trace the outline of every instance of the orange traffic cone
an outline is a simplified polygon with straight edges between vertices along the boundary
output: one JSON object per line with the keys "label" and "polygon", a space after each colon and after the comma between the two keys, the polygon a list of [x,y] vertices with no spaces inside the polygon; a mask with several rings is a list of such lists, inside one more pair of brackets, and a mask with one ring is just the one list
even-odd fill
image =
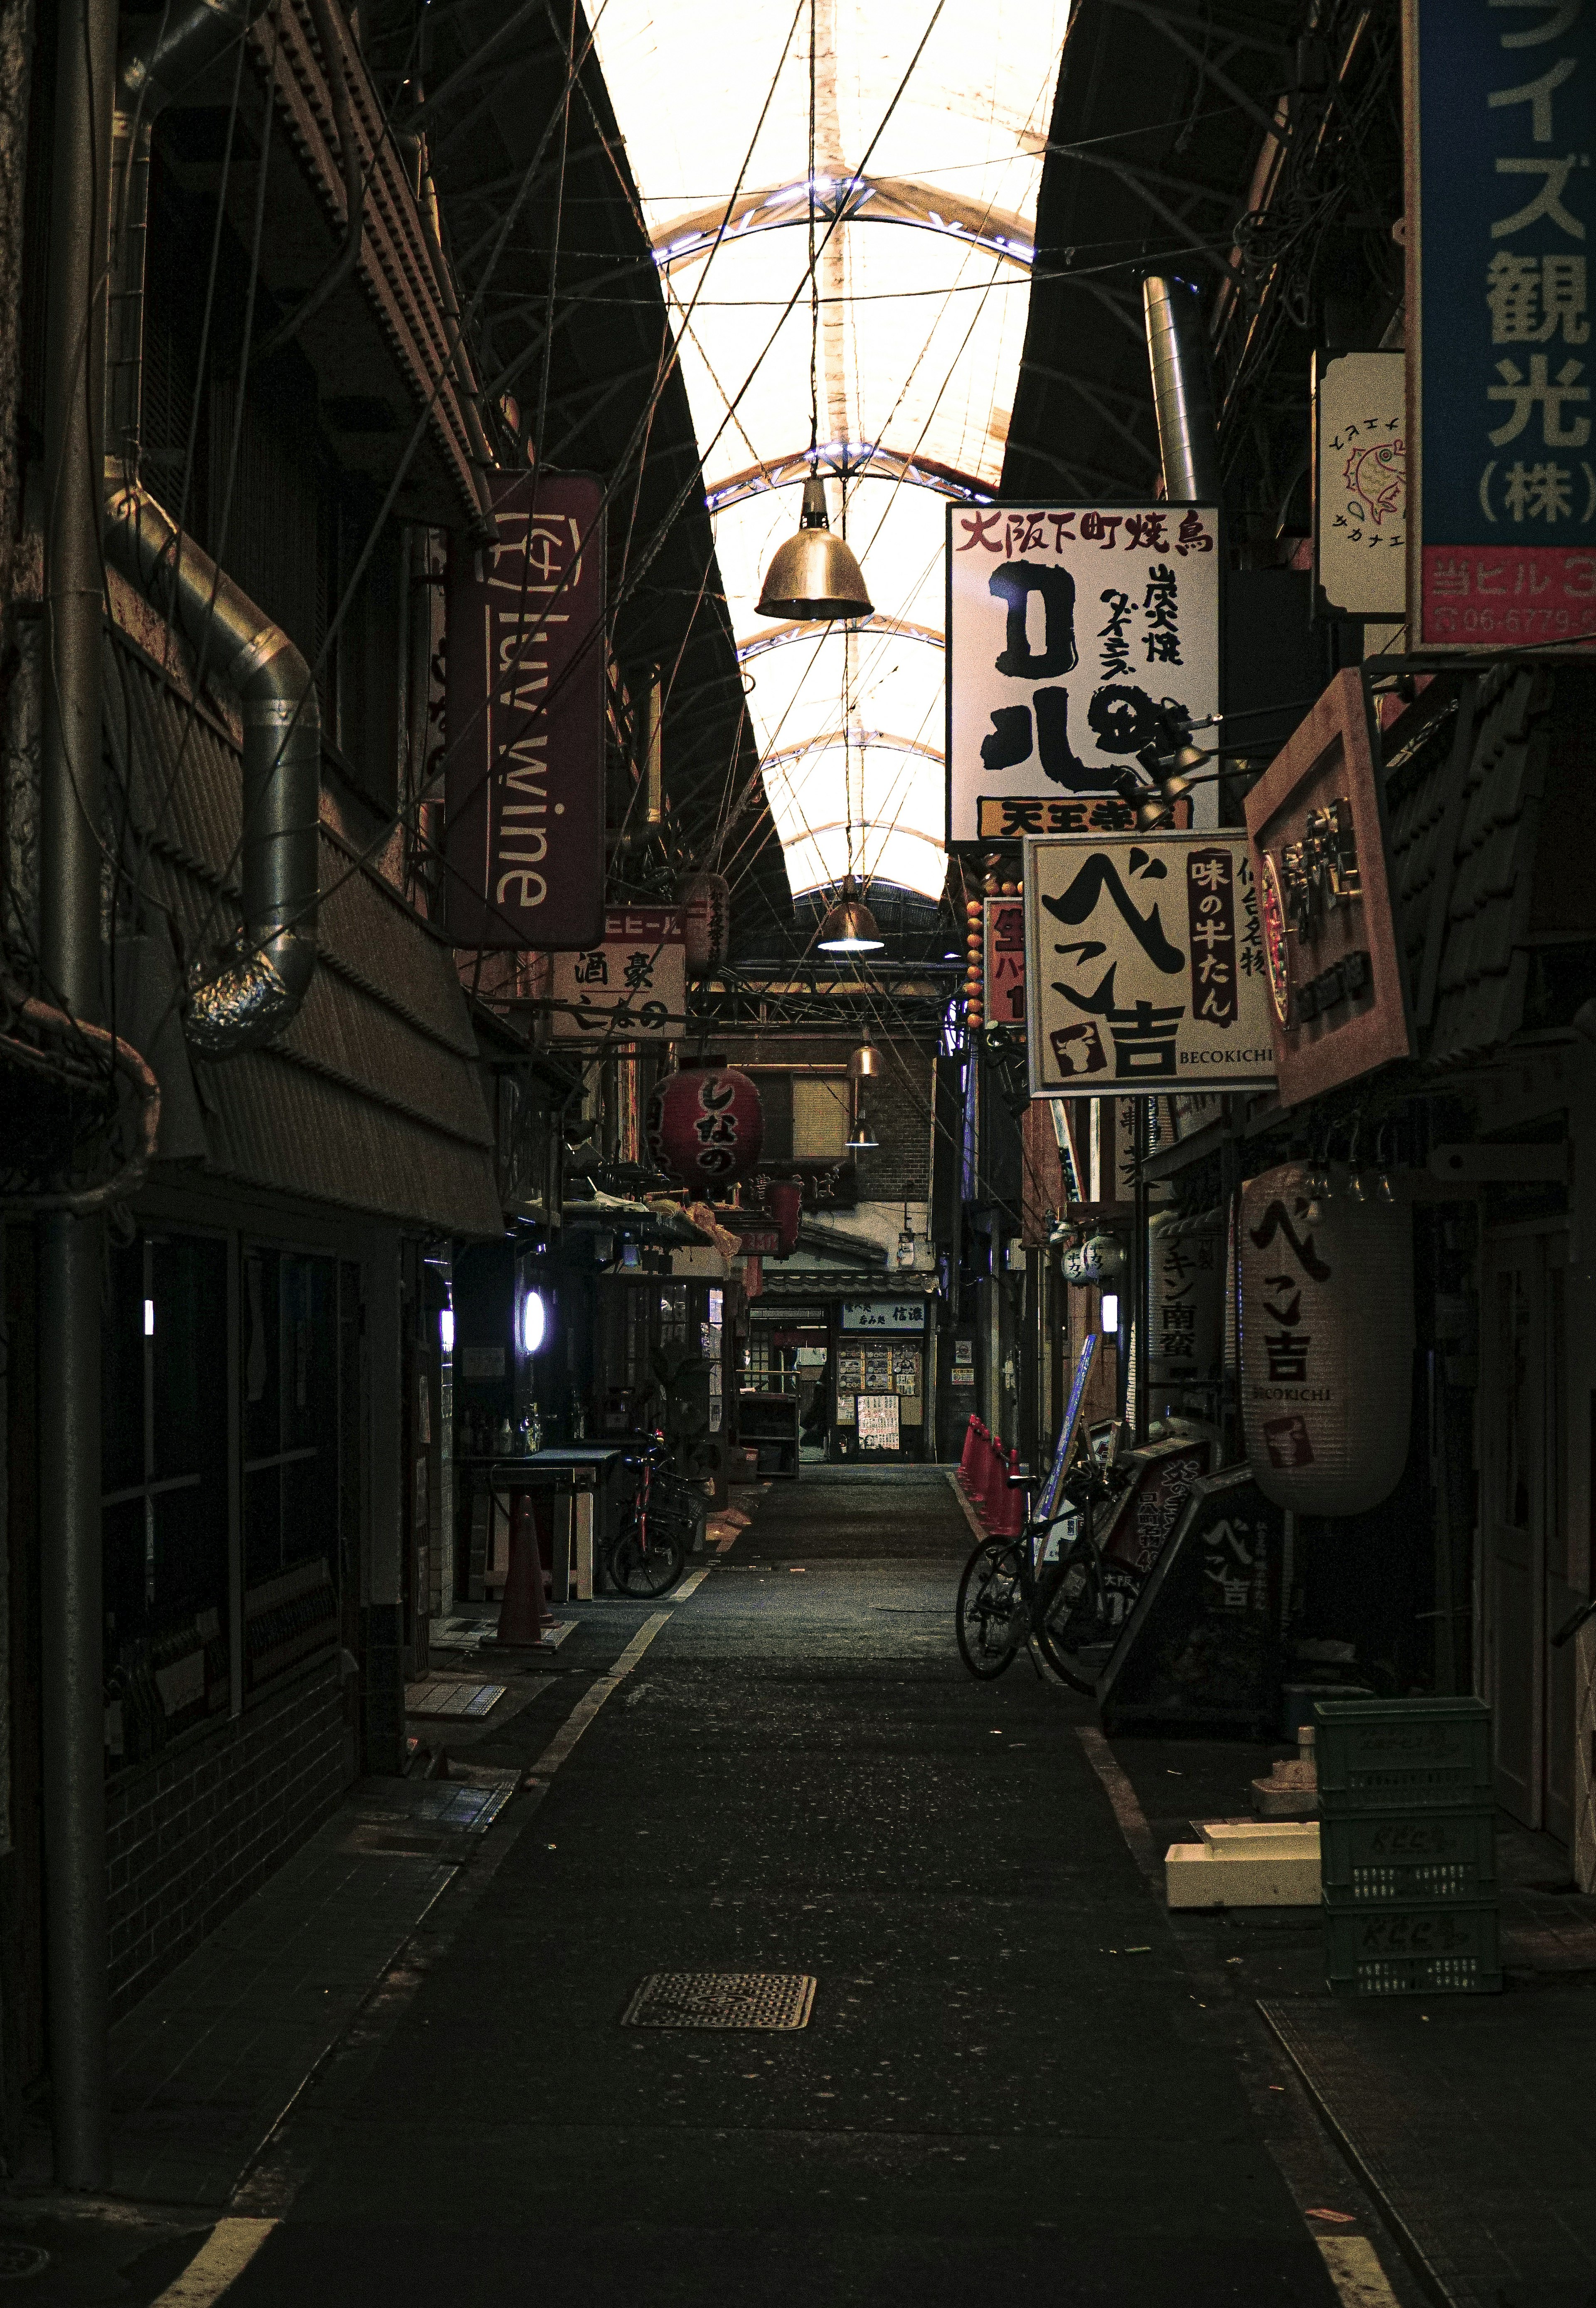
{"label": "orange traffic cone", "polygon": [[967,1494],[970,1488],[972,1460],[976,1445],[976,1432],[978,1422],[973,1412],[969,1417],[958,1469],[960,1486]]}
{"label": "orange traffic cone", "polygon": [[1025,1493],[1018,1486],[1012,1486],[1008,1478],[1017,1474],[1019,1463],[1017,1447],[1010,1451],[1007,1471],[999,1461],[999,1477],[1001,1486],[996,1500],[991,1526],[993,1535],[1010,1539],[1017,1537],[1023,1529],[1025,1521]]}
{"label": "orange traffic cone", "polygon": [[544,1572],[532,1502],[522,1494],[512,1499],[510,1523],[509,1563],[495,1642],[504,1647],[541,1648],[544,1628],[549,1623],[543,1611]]}

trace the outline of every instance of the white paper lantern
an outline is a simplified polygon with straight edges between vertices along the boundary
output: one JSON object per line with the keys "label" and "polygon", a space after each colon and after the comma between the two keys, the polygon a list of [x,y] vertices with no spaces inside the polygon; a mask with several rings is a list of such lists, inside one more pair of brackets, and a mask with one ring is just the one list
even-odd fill
{"label": "white paper lantern", "polygon": [[1167,1211],[1156,1214],[1149,1224],[1149,1377],[1154,1384],[1219,1381],[1223,1374],[1223,1236],[1217,1226],[1199,1226]]}
{"label": "white paper lantern", "polygon": [[1319,1196],[1311,1218],[1309,1170],[1287,1165],[1248,1181],[1243,1189],[1240,1229],[1240,1343],[1243,1428],[1248,1458],[1259,1488],[1273,1502],[1292,1511],[1330,1516],[1358,1514],[1386,1499],[1401,1477],[1408,1452],[1414,1334],[1412,1216],[1406,1206],[1352,1199],[1343,1177]]}

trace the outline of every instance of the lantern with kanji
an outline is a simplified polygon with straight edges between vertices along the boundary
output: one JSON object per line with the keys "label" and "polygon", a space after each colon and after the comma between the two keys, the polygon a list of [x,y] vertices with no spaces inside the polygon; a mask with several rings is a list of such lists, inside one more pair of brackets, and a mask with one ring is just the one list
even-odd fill
{"label": "lantern with kanji", "polygon": [[686,962],[689,975],[695,979],[715,974],[724,964],[730,943],[730,887],[725,875],[711,871],[695,871],[682,875],[677,884],[677,901],[682,913]]}
{"label": "lantern with kanji", "polygon": [[1240,1230],[1240,1302],[1243,1428],[1247,1455],[1260,1491],[1274,1503],[1296,1511],[1331,1516],[1357,1514],[1386,1500],[1401,1478],[1408,1453],[1414,1331],[1412,1217],[1406,1206],[1354,1196],[1345,1173],[1329,1180],[1300,1166],[1284,1166],[1253,1178],[1243,1189]]}
{"label": "lantern with kanji", "polygon": [[799,1178],[768,1181],[765,1190],[765,1201],[777,1224],[780,1257],[788,1256],[796,1245],[802,1201],[802,1184]]}
{"label": "lantern with kanji", "polygon": [[662,1078],[652,1093],[648,1117],[648,1145],[655,1158],[670,1175],[701,1192],[729,1184],[758,1167],[762,1140],[762,1111],[758,1090],[746,1074],[723,1066],[685,1068]]}
{"label": "lantern with kanji", "polygon": [[1157,1385],[1219,1381],[1223,1374],[1224,1286],[1223,1236],[1218,1223],[1180,1218],[1171,1210],[1155,1213],[1148,1228],[1149,1291],[1149,1378]]}

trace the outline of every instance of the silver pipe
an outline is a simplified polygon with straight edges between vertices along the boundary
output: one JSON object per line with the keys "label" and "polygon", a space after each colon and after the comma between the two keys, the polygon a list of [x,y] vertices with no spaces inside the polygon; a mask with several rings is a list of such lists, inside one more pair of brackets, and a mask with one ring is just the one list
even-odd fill
{"label": "silver pipe", "polygon": [[1144,280],[1144,311],[1165,494],[1169,501],[1215,504],[1221,493],[1211,367],[1197,290],[1178,277],[1154,275]]}
{"label": "silver pipe", "polygon": [[[106,2057],[108,2019],[100,1478],[100,1217],[60,1210],[41,1218],[38,1229],[39,1332],[39,1486],[46,1987],[56,2183],[67,2189],[101,2191],[110,2180]],[[41,957],[47,996],[79,1019],[96,1023],[102,1009],[100,891],[104,807],[101,755],[102,581],[98,515],[104,279],[117,0],[60,0],[46,342],[45,654],[40,832]]]}
{"label": "silver pipe", "polygon": [[123,50],[114,125],[110,319],[106,367],[105,549],[107,560],[156,604],[238,700],[243,723],[243,801],[240,852],[244,933],[220,972],[195,971],[184,1032],[197,1050],[217,1058],[261,1044],[287,1026],[303,1001],[314,970],[318,890],[321,751],[318,702],[309,666],[287,636],[187,537],[138,479],[150,144],[154,118],[170,99],[242,39],[266,0],[192,0],[181,13],[157,16]]}

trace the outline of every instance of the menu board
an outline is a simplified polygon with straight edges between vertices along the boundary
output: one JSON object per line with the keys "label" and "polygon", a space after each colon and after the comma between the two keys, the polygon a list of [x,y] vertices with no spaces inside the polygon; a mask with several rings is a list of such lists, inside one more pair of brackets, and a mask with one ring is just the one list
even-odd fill
{"label": "menu board", "polygon": [[858,1440],[861,1450],[897,1450],[900,1447],[899,1404],[897,1394],[866,1394],[859,1395],[857,1401]]}
{"label": "menu board", "polygon": [[863,1349],[840,1348],[837,1356],[837,1383],[838,1394],[862,1391],[865,1383]]}
{"label": "menu board", "polygon": [[917,1348],[897,1348],[892,1351],[893,1389],[899,1397],[916,1397],[921,1392],[921,1351]]}
{"label": "menu board", "polygon": [[871,1349],[866,1352],[864,1358],[864,1388],[871,1391],[884,1391],[891,1387],[892,1381],[892,1357],[890,1350]]}

